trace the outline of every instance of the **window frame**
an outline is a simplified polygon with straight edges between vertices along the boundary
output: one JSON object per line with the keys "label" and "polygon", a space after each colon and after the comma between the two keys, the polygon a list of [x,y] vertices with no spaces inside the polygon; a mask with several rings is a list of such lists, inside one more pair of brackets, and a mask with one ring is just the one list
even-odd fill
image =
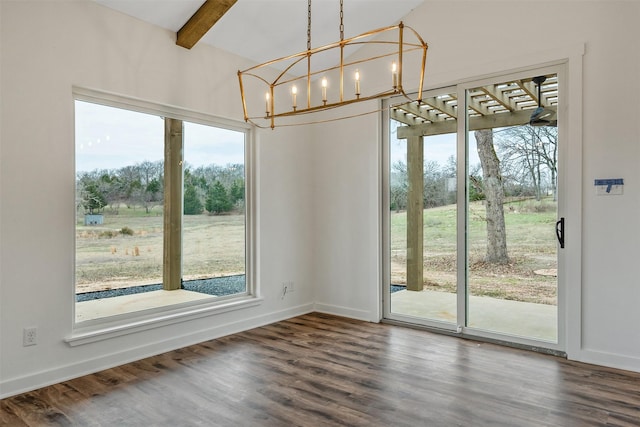
{"label": "window frame", "polygon": [[[257,243],[256,239],[255,150],[255,129],[246,123],[218,117],[203,113],[172,106],[168,106],[130,97],[78,87],[72,87],[72,102],[80,101],[168,118],[188,122],[240,132],[244,133],[245,143],[244,158],[245,180],[245,278],[246,288],[244,293],[216,298],[208,298],[200,301],[172,304],[167,306],[76,322],[76,295],[75,272],[71,285],[73,300],[72,318],[73,322],[72,334],[64,340],[71,346],[92,342],[141,330],[164,326],[169,324],[258,305],[262,302],[256,280],[256,253]],[[182,197],[178,197],[180,206],[177,210],[182,217]],[[74,238],[74,273],[75,267],[76,242]],[[74,161],[74,177],[76,173]],[[176,206],[171,207],[176,212]],[[75,126],[75,112],[73,116]],[[73,227],[75,231],[75,218]]]}

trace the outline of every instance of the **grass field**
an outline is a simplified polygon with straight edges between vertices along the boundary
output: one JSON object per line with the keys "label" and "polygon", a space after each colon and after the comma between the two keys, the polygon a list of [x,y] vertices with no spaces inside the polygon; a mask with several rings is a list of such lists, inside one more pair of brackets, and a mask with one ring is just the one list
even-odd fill
{"label": "grass field", "polygon": [[[505,207],[505,215],[510,263],[505,265],[491,265],[483,262],[486,244],[486,226],[483,202],[471,203],[468,227],[469,255],[469,288],[472,295],[481,295],[514,300],[550,304],[556,304],[556,277],[534,273],[540,271],[556,269],[555,204],[549,201],[537,202],[529,200],[509,202]],[[149,215],[142,209],[121,208],[118,215],[106,213],[102,226],[84,226],[80,216],[76,231],[76,288],[78,293],[162,282],[162,210],[156,207]],[[190,215],[184,217],[183,231],[184,235],[183,266],[185,280],[244,274],[244,215]],[[456,206],[452,205],[424,210],[424,288],[455,293],[456,285]],[[391,267],[393,284],[406,284],[406,212],[391,213]],[[133,232],[131,236],[120,232],[125,226]]]}
{"label": "grass field", "polygon": [[[505,205],[505,218],[507,233],[507,245],[510,262],[504,265],[491,265],[483,262],[486,249],[486,233],[485,208],[482,202],[471,203],[468,224],[469,265],[468,284],[471,295],[488,296],[505,299],[548,304],[556,304],[557,288],[555,276],[539,274],[557,269],[555,228],[556,208],[552,201],[511,201]],[[424,288],[437,291],[456,292],[456,209],[455,204],[426,210],[424,216]],[[406,284],[406,212],[391,213],[391,284]]]}
{"label": "grass field", "polygon": [[[161,209],[157,208],[146,214],[143,209],[131,209],[121,208],[118,215],[105,213],[104,224],[97,226],[84,226],[80,216],[76,229],[76,292],[83,292],[119,288],[147,284],[162,283],[163,241],[162,233],[163,221]],[[183,221],[183,278],[187,280],[240,274],[244,274],[244,215],[186,215]],[[131,235],[120,233],[124,226],[133,231]]]}

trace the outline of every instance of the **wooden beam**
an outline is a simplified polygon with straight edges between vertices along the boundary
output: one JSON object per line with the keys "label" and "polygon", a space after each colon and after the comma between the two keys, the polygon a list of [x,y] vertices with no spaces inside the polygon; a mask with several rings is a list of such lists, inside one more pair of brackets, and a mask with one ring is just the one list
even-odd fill
{"label": "wooden beam", "polygon": [[[523,125],[527,124],[534,109],[529,109],[508,113],[490,114],[490,115],[478,117],[471,117],[469,120],[469,131],[484,129]],[[457,123],[454,119],[442,122],[418,124],[420,125],[397,127],[397,139],[404,139],[415,136],[428,136],[452,133],[457,132]],[[546,107],[555,111],[557,107]]]}
{"label": "wooden beam", "polygon": [[446,103],[437,97],[434,97],[423,100],[423,104],[424,103],[444,113],[453,118],[457,118],[457,114],[456,110]]}
{"label": "wooden beam", "polygon": [[408,177],[407,212],[407,253],[406,258],[407,278],[406,280],[407,290],[414,291],[422,291],[424,282],[423,275],[423,221],[424,205],[423,198],[424,176],[424,142],[421,136],[408,138],[407,145],[407,173]]}
{"label": "wooden beam", "polygon": [[238,0],[206,0],[198,10],[177,33],[177,37],[176,44],[187,49],[191,49],[234,4]]}
{"label": "wooden beam", "polygon": [[440,122],[449,119],[441,115],[444,114],[455,119],[457,115],[455,109],[448,105],[440,99],[434,97],[421,100],[421,103],[430,107],[432,109],[420,108],[413,102],[399,105],[395,107],[391,108],[391,118],[402,123],[409,125],[414,125],[421,124],[425,121],[434,122]]}
{"label": "wooden beam", "polygon": [[498,89],[497,85],[491,85],[489,86],[484,86],[480,88],[480,89],[509,111],[513,111],[515,109],[508,98],[504,96],[504,91],[499,89]]}
{"label": "wooden beam", "polygon": [[426,110],[418,107],[415,103],[411,102],[411,103],[404,104],[399,107],[399,109],[408,113],[415,115],[415,116],[427,121],[433,121],[438,119],[433,110]]}
{"label": "wooden beam", "polygon": [[[468,104],[468,108],[482,115],[489,115],[493,113],[481,102],[476,98],[479,98],[478,93],[470,94]],[[488,100],[483,99],[484,103],[486,104]],[[486,95],[483,91],[481,95]],[[485,97],[483,96],[479,96],[483,98]]]}
{"label": "wooden beam", "polygon": [[393,107],[390,111],[390,118],[404,124],[412,126],[424,123],[423,120],[419,121],[417,117],[413,115],[412,116],[408,115],[404,109],[393,109]]}
{"label": "wooden beam", "polygon": [[536,103],[538,102],[537,91],[537,89],[534,83],[530,81],[529,82],[525,82],[521,80],[517,81],[517,82],[521,89]]}
{"label": "wooden beam", "polygon": [[183,140],[183,122],[177,119],[165,118],[165,137],[164,192],[165,196],[164,205],[163,230],[164,239],[163,262],[163,290],[176,290],[181,288],[181,262],[182,256],[181,252],[182,218],[182,166],[183,160],[182,156]]}

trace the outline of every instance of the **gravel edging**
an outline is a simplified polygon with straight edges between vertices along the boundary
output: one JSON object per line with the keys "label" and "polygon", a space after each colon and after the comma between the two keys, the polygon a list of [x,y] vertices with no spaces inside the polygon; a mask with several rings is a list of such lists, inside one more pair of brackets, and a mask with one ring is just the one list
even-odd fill
{"label": "gravel edging", "polygon": [[[211,295],[220,296],[230,295],[245,292],[246,288],[246,275],[229,276],[186,281],[182,282],[182,289]],[[82,293],[76,294],[76,302],[80,302],[99,299],[128,295],[149,292],[163,289],[162,284],[146,285],[100,291]]]}

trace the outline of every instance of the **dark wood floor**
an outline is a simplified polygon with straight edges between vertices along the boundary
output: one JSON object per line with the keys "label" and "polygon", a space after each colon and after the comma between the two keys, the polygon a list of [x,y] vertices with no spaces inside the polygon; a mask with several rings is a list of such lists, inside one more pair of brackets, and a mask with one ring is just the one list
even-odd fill
{"label": "dark wood floor", "polygon": [[164,354],[0,401],[0,425],[7,426],[280,426],[569,426],[640,425],[640,374],[571,362],[556,357],[445,336],[408,328],[363,322],[314,313]]}

